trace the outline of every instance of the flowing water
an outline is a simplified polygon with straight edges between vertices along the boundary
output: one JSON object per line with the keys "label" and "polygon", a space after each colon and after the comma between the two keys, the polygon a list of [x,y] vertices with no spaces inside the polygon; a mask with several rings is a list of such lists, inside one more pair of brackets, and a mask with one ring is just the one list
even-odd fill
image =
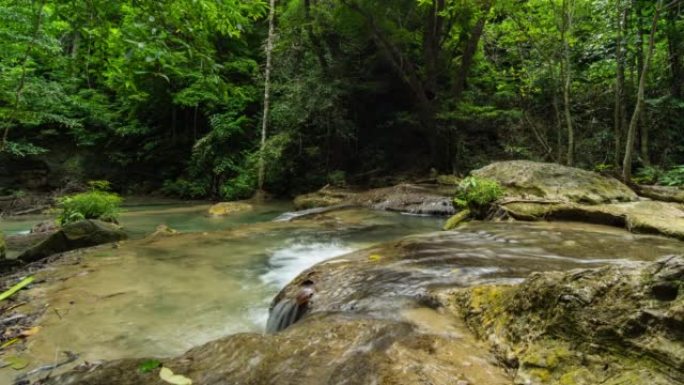
{"label": "flowing water", "polygon": [[[41,331],[28,338],[27,349],[19,354],[29,359],[27,370],[58,360],[62,350],[80,354],[78,362],[144,356],[174,356],[205,342],[238,332],[262,332],[266,324],[270,302],[278,291],[302,271],[319,262],[357,250],[410,235],[431,233],[439,229],[443,219],[361,210],[342,210],[287,222],[273,220],[289,208],[284,203],[259,206],[252,212],[221,219],[205,217],[207,204],[172,204],[168,205],[140,205],[127,208],[120,221],[134,239],[115,246],[104,246],[71,256],[37,274],[37,281],[28,292],[31,308],[44,310],[37,322]],[[430,241],[414,251],[419,258],[397,259],[391,270],[364,271],[362,279],[338,279],[340,295],[330,295],[330,301],[355,309],[379,307],[377,299],[364,304],[364,297],[384,298],[401,306],[397,298],[404,293],[410,296],[427,285],[452,284],[455,278],[460,286],[482,282],[517,280],[532,271],[599,265],[614,261],[647,260],[682,251],[682,242],[653,236],[640,236],[603,226],[557,223],[473,223],[461,231],[419,236]],[[182,231],[179,235],[150,239],[145,237],[160,223]],[[0,222],[0,229],[15,233],[27,230],[37,219],[32,221]],[[0,371],[0,383],[10,383],[18,372],[3,367]]]}

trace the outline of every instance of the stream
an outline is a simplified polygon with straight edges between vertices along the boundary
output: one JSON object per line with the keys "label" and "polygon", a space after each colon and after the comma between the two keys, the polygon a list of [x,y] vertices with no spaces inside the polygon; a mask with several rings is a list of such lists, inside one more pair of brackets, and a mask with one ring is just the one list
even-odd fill
{"label": "stream", "polygon": [[[133,357],[166,357],[178,355],[191,348],[227,335],[244,332],[263,332],[270,302],[279,291],[302,271],[322,261],[407,236],[415,236],[430,240],[414,252],[421,255],[420,263],[396,261],[400,274],[377,276],[374,280],[348,278],[348,286],[319,306],[339,310],[352,303],[355,309],[388,309],[383,298],[401,306],[393,294],[419,290],[425,285],[452,284],[456,278],[460,285],[516,281],[533,271],[556,270],[640,260],[651,260],[683,250],[681,242],[657,236],[634,235],[622,230],[602,226],[571,223],[473,223],[458,232],[437,233],[444,219],[356,209],[341,210],[287,222],[272,221],[291,207],[284,202],[257,206],[254,211],[225,218],[206,217],[207,204],[170,202],[154,204],[141,202],[126,207],[119,221],[131,235],[131,240],[113,246],[107,245],[69,256],[37,273],[35,283],[28,291],[31,309],[42,309],[42,315],[37,321],[41,331],[27,339],[26,351],[18,352],[31,362],[24,372],[61,359],[62,350],[79,354],[77,363]],[[0,222],[0,228],[9,235],[24,232],[42,218],[33,217]],[[146,237],[161,223],[181,232],[177,235],[151,239]],[[0,369],[0,383],[11,383],[19,372],[8,367]],[[380,300],[366,301],[362,299],[384,293]]]}

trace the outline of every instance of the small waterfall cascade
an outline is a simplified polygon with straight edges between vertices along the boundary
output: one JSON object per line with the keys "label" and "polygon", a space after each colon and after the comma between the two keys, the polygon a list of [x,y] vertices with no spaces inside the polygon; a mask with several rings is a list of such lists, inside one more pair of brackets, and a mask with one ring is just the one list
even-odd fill
{"label": "small waterfall cascade", "polygon": [[271,309],[266,327],[266,333],[274,333],[282,330],[297,322],[305,314],[309,307],[309,301],[314,293],[313,289],[309,287],[302,288],[294,299],[290,298],[285,298],[280,301]]}

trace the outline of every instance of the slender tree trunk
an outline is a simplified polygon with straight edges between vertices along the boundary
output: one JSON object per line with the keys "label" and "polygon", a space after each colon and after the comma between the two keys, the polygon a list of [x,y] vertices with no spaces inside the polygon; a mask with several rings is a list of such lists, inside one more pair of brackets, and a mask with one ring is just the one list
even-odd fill
{"label": "slender tree trunk", "polygon": [[[569,34],[572,27],[572,12],[574,9],[574,0],[564,0],[562,4],[562,15],[563,19],[562,24],[561,38],[563,50],[563,87],[564,113],[567,131],[567,165],[572,166],[574,165],[575,142],[572,118],[570,107],[571,101],[570,96],[572,79],[572,75],[570,63],[570,49],[567,35]],[[568,1],[573,1],[572,7],[568,5]]]}
{"label": "slender tree trunk", "polygon": [[622,152],[622,138],[624,130],[627,125],[625,95],[625,51],[624,32],[628,14],[628,7],[624,5],[622,0],[616,0],[616,18],[617,22],[616,29],[616,79],[615,94],[614,117],[614,163],[616,167],[619,166]]}
{"label": "slender tree trunk", "polygon": [[677,21],[680,16],[681,8],[681,4],[673,4],[668,11],[667,24],[668,56],[671,74],[670,83],[672,96],[680,99],[684,98],[684,69],[682,61],[684,46],[684,33],[680,31],[677,25]]}
{"label": "slender tree trunk", "polygon": [[479,42],[483,33],[489,11],[490,11],[492,5],[492,1],[488,0],[484,2],[481,10],[482,12],[481,17],[477,20],[470,33],[469,37],[462,55],[461,66],[454,81],[453,88],[453,95],[456,100],[460,99],[461,94],[466,89],[467,80]]}
{"label": "slender tree trunk", "polygon": [[275,0],[270,0],[269,21],[269,29],[266,47],[266,62],[264,82],[264,107],[263,111],[260,150],[260,153],[258,169],[258,190],[263,191],[264,180],[265,176],[265,162],[264,153],[265,149],[268,124],[268,120],[270,109],[270,93],[271,81],[270,77],[271,73],[273,44],[275,32]]}
{"label": "slender tree trunk", "polygon": [[650,34],[647,55],[644,60],[643,67],[641,71],[638,88],[636,105],[629,125],[625,155],[623,162],[623,178],[626,182],[631,180],[632,170],[632,162],[636,133],[639,120],[644,108],[644,99],[646,80],[655,45],[655,36],[657,29],[658,20],[663,7],[663,0],[659,0],[654,13]]}
{"label": "slender tree trunk", "polygon": [[43,10],[45,5],[45,1],[40,1],[38,4],[38,9],[35,18],[35,22],[31,39],[28,43],[25,53],[21,60],[21,75],[15,93],[15,98],[12,110],[8,117],[0,145],[0,153],[5,150],[8,142],[10,128],[11,128],[18,112],[22,94],[24,90],[28,70],[27,67],[27,63],[35,44],[42,22]]}

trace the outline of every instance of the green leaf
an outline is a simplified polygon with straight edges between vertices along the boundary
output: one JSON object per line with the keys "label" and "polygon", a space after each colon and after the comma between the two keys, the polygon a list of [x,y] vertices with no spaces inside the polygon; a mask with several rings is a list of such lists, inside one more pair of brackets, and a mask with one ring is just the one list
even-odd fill
{"label": "green leaf", "polygon": [[138,370],[142,373],[148,373],[162,365],[160,361],[155,359],[152,359],[150,360],[145,361],[138,366]]}
{"label": "green leaf", "polygon": [[17,284],[13,286],[12,287],[1,294],[0,295],[0,301],[2,301],[8,298],[23,288],[27,286],[33,282],[35,278],[32,276],[28,276],[21,281]]}

